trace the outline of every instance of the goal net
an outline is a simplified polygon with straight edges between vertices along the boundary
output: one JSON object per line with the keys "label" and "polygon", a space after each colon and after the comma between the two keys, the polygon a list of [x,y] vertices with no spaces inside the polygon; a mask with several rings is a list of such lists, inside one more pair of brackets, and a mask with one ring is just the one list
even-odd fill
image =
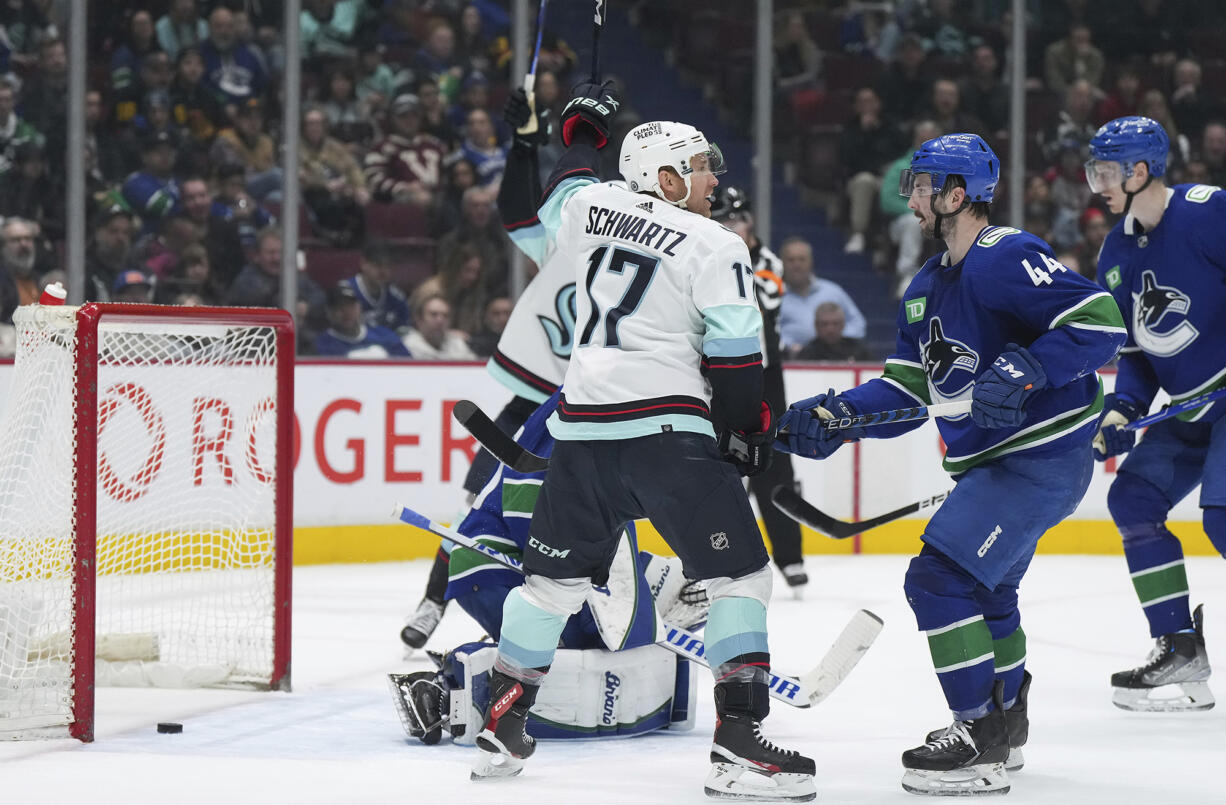
{"label": "goal net", "polygon": [[14,314],[18,347],[0,423],[0,738],[73,737],[92,740],[94,685],[289,689],[291,535],[293,330],[290,315],[278,310],[90,304],[79,307],[29,305]]}

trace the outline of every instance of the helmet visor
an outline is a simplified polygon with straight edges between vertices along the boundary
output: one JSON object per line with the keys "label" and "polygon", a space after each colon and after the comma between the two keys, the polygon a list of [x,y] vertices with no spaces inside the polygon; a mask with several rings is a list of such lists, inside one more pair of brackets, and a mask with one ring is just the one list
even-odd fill
{"label": "helmet visor", "polygon": [[940,182],[934,182],[934,177],[929,173],[917,173],[908,168],[903,170],[900,176],[899,187],[899,195],[908,198],[914,196],[921,197],[930,196],[940,191]]}
{"label": "helmet visor", "polygon": [[707,151],[697,154],[692,158],[691,163],[695,172],[707,172],[713,175],[721,175],[726,172],[727,166],[721,150],[715,143],[710,142]]}
{"label": "helmet visor", "polygon": [[1092,192],[1101,193],[1111,187],[1119,187],[1125,179],[1124,169],[1119,161],[1103,161],[1092,159],[1084,163],[1085,174],[1087,183]]}

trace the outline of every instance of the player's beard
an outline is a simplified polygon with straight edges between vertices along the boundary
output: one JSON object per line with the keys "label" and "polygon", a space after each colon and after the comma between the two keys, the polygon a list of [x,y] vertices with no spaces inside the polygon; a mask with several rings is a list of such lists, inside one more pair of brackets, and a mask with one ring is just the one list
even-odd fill
{"label": "player's beard", "polygon": [[924,239],[935,239],[935,226],[936,218],[934,214],[930,217],[916,213],[916,217],[920,219],[921,232]]}

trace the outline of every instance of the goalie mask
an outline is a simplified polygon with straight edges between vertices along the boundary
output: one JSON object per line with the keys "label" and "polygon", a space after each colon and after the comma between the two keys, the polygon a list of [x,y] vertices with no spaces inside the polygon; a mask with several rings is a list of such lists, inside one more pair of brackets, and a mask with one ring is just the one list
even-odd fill
{"label": "goalie mask", "polygon": [[[726,167],[722,153],[716,145],[708,142],[702,132],[687,124],[664,121],[656,121],[639,125],[630,131],[623,140],[619,162],[621,174],[632,192],[649,192],[680,208],[684,208],[692,190],[693,158],[700,155],[706,157],[706,170],[715,175],[724,174]],[[685,181],[686,193],[680,200],[672,201],[666,199],[659,184],[658,171],[666,167],[673,169]]]}

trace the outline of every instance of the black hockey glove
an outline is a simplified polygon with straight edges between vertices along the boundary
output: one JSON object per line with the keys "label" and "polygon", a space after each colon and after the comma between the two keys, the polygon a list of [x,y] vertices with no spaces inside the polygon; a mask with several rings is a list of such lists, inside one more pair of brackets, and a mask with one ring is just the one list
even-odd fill
{"label": "black hockey glove", "polygon": [[[525,90],[520,86],[509,95],[504,108],[503,119],[512,130],[513,147],[532,149],[549,143],[551,131],[548,109],[538,113],[529,102]],[[535,130],[529,133],[522,133],[520,130],[525,128],[535,115],[537,123]]]}
{"label": "black hockey glove", "polygon": [[614,92],[612,80],[607,80],[603,83],[581,82],[574,87],[571,99],[561,113],[561,137],[564,145],[570,147],[578,130],[584,127],[589,128],[595,137],[595,146],[598,150],[607,144],[612,121],[620,106],[620,100]]}
{"label": "black hockey glove", "polygon": [[768,469],[771,462],[776,429],[776,424],[770,406],[763,400],[760,410],[760,429],[754,433],[728,429],[722,432],[718,441],[720,452],[725,460],[735,465],[741,475],[747,477],[759,474]]}

